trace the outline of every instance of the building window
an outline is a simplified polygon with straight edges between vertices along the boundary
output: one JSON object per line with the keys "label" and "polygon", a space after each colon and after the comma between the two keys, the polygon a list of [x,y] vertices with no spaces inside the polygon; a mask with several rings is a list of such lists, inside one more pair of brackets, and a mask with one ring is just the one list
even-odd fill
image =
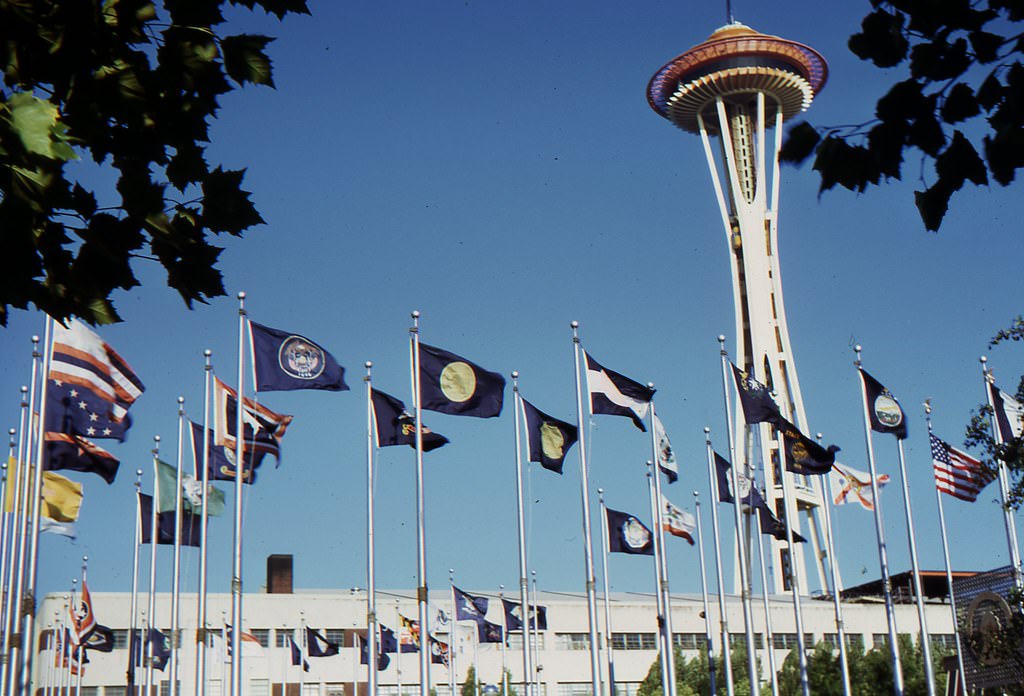
{"label": "building window", "polygon": [[698,633],[677,633],[673,635],[673,642],[676,648],[684,650],[706,650],[706,635]]}
{"label": "building window", "polygon": [[251,679],[249,682],[249,696],[270,696],[270,685],[269,680],[263,679]]}
{"label": "building window", "polygon": [[557,696],[593,696],[592,683],[559,683],[557,687]]}
{"label": "building window", "polygon": [[207,681],[205,688],[205,696],[221,696],[223,692],[222,685],[222,681],[219,679],[211,679]]}
{"label": "building window", "polygon": [[269,647],[269,641],[270,629],[251,629],[247,632],[258,641],[260,646],[265,648]]}
{"label": "building window", "polygon": [[612,647],[616,650],[656,650],[657,646],[656,633],[612,633]]}
{"label": "building window", "polygon": [[[864,642],[862,634],[846,634],[846,644],[848,649],[863,651]],[[823,642],[834,650],[838,650],[838,634],[834,633],[825,633],[823,636]]]}
{"label": "building window", "polygon": [[[128,649],[128,639],[129,633],[128,629],[112,629],[113,641],[113,649]],[[110,692],[105,689],[105,693]]]}
{"label": "building window", "polygon": [[109,686],[104,686],[103,691],[104,696],[126,696],[126,687],[121,685],[115,686],[111,685]]}
{"label": "building window", "polygon": [[[319,684],[303,684],[303,692],[300,696],[319,696]],[[334,693],[328,689],[327,693],[329,694]],[[343,693],[342,691],[337,693]]]}
{"label": "building window", "polygon": [[[509,650],[522,650],[523,644],[522,633],[508,633],[508,646]],[[533,635],[531,632],[530,637],[530,644],[532,650],[544,650],[544,634]]]}
{"label": "building window", "polygon": [[953,634],[930,634],[931,646],[947,651],[952,652],[956,652],[956,636]]}
{"label": "building window", "polygon": [[556,644],[558,649],[563,650],[589,650],[589,635],[586,633],[556,633]]}
{"label": "building window", "polygon": [[95,686],[82,686],[80,692],[81,696],[99,696],[99,687]]}
{"label": "building window", "polygon": [[290,639],[292,639],[294,635],[294,629],[288,628],[279,628],[275,630],[275,645],[279,648],[290,648]]}
{"label": "building window", "polygon": [[640,687],[640,683],[626,683],[616,682],[615,687],[615,696],[637,696]]}
{"label": "building window", "polygon": [[[746,647],[746,632],[742,633],[730,633],[730,645],[733,647]],[[764,648],[763,634],[759,633],[754,633],[754,642],[755,648],[760,649]]]}
{"label": "building window", "polygon": [[888,633],[872,633],[872,642],[873,648],[885,648],[888,644]]}
{"label": "building window", "polygon": [[327,641],[338,644],[340,646],[345,646],[344,637],[345,639],[344,629],[338,628],[328,628],[321,632],[321,633]]}

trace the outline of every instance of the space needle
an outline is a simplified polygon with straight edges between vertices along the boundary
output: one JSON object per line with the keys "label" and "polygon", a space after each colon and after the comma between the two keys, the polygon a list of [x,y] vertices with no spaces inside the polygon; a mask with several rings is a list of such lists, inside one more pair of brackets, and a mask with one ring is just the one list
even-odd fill
{"label": "space needle", "polygon": [[[734,298],[737,366],[773,390],[781,412],[804,432],[809,432],[786,321],[778,248],[779,157],[783,122],[807,109],[827,79],[827,64],[818,52],[797,42],[761,33],[735,21],[715,31],[708,39],[668,62],[650,80],[647,90],[648,103],[659,114],[684,131],[701,136],[728,247]],[[771,584],[776,594],[790,590],[787,568],[791,562],[798,586],[807,588],[806,555],[810,555],[821,588],[826,588],[822,529],[815,518],[824,500],[819,482],[785,472],[778,445],[766,428],[747,428],[739,403],[734,403],[731,417],[737,434],[733,464],[740,473],[751,473],[756,460],[755,439],[761,458],[766,500],[773,511],[784,512],[794,532],[800,531],[802,514],[814,554],[805,554],[797,543],[791,554],[786,542],[768,536],[773,559]],[[749,543],[743,562],[749,567]]]}

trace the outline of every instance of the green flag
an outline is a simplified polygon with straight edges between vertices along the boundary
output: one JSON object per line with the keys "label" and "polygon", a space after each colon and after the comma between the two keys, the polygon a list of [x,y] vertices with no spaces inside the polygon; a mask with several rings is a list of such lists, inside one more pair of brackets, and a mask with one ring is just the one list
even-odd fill
{"label": "green flag", "polygon": [[[157,512],[173,512],[176,504],[174,493],[176,486],[176,477],[177,473],[175,467],[158,460],[157,465]],[[183,475],[182,480],[182,510],[196,515],[201,514],[202,498],[202,482],[189,475]],[[223,492],[216,488],[212,484],[208,484],[207,516],[218,516],[223,513],[225,505],[225,496]]]}

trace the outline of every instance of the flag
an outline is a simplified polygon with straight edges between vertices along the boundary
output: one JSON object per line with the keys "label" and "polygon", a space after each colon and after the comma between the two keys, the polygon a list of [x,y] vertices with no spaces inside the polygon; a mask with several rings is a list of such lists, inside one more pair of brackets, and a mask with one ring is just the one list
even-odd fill
{"label": "flag", "polygon": [[674,452],[664,427],[659,417],[655,414],[653,417],[654,432],[657,443],[657,453],[659,468],[665,474],[668,479],[669,483],[674,483],[678,478],[678,467]]}
{"label": "flag", "polygon": [[[44,471],[42,479],[42,503],[41,514],[46,518],[59,523],[68,523],[77,521],[83,499],[83,489],[82,485],[50,471]],[[8,487],[9,491],[14,487]]]}
{"label": "flag", "polygon": [[333,391],[349,390],[344,380],[344,368],[339,365],[333,356],[315,342],[303,336],[275,329],[249,321],[250,337],[254,357],[253,364],[257,392],[288,390],[313,389]]}
{"label": "flag", "polygon": [[317,631],[308,626],[305,628],[307,641],[307,649],[309,657],[326,657],[339,654],[339,644],[329,641]]}
{"label": "flag", "polygon": [[166,635],[156,628],[150,628],[148,632],[146,657],[150,660],[153,668],[163,672],[171,655],[171,649],[169,641]]}
{"label": "flag", "polygon": [[765,422],[775,423],[782,418],[779,408],[772,397],[769,389],[758,381],[748,371],[742,371],[734,364],[730,363],[744,416],[745,422],[749,425]]}
{"label": "flag", "polygon": [[527,432],[528,460],[539,463],[546,469],[561,474],[565,457],[569,449],[578,439],[578,430],[576,426],[552,417],[539,410],[523,398],[523,409]]}
{"label": "flag", "polygon": [[975,502],[979,493],[996,478],[996,474],[980,461],[957,449],[930,433],[931,449],[936,486],[939,491],[968,502]]}
{"label": "flag", "polygon": [[98,652],[111,653],[114,648],[114,635],[112,629],[102,625],[96,624],[93,629],[84,640],[82,646],[88,650],[94,650]]}
{"label": "flag", "polygon": [[860,371],[865,388],[867,407],[871,429],[877,432],[894,434],[898,439],[905,439],[907,435],[907,429],[904,412],[896,399],[890,391],[861,368]]}
{"label": "flag", "polygon": [[988,382],[988,388],[996,422],[999,432],[1001,441],[1005,443],[1020,437],[1024,434],[1024,404],[1009,394],[997,388],[992,382]]}
{"label": "flag", "polygon": [[480,623],[485,620],[485,616],[488,610],[489,602],[488,598],[471,595],[454,586],[452,587],[455,607],[455,621],[470,620]]}
{"label": "flag", "polygon": [[[864,509],[874,511],[874,501],[870,474],[839,463],[835,463],[829,475],[831,479],[834,495],[833,504],[838,505],[846,504],[852,500],[858,502]],[[890,478],[886,473],[876,476],[876,482],[879,492],[889,483]]]}
{"label": "flag", "polygon": [[394,631],[382,624],[379,624],[380,642],[380,651],[387,653],[394,653],[398,652],[398,640]]}
{"label": "flag", "polygon": [[[781,541],[787,541],[787,528],[786,523],[778,518],[768,506],[761,493],[756,487],[752,487],[750,493],[751,507],[759,511],[759,526],[762,534],[768,534]],[[794,531],[792,534],[794,543],[804,543],[808,540]]]}
{"label": "flag", "polygon": [[114,482],[119,466],[119,461],[115,456],[89,441],[73,434],[54,432],[45,432],[46,447],[44,452],[45,460],[44,470],[69,470],[97,474],[109,484]]}
{"label": "flag", "polygon": [[[293,416],[276,413],[251,399],[243,398],[243,452],[269,454],[275,456],[280,464],[280,451],[281,441]],[[215,443],[236,450],[236,435],[238,404],[237,393],[217,378],[214,378]]]}
{"label": "flag", "polygon": [[503,630],[501,625],[484,620],[477,624],[478,637],[479,643],[503,643]]}
{"label": "flag", "polygon": [[587,384],[591,405],[591,413],[625,416],[631,418],[635,426],[646,433],[646,428],[643,421],[648,412],[655,390],[632,380],[618,373],[603,367],[584,351]]}
{"label": "flag", "polygon": [[399,642],[400,652],[405,653],[419,651],[420,640],[419,621],[408,618],[403,615],[399,614],[400,622]]}
{"label": "flag", "polygon": [[[406,444],[412,448],[416,447],[415,417],[407,412],[404,402],[376,389],[371,389],[371,402],[376,426],[377,446],[380,447]],[[425,452],[434,450],[448,443],[448,439],[424,425],[422,429],[422,444]]]}
{"label": "flag", "polygon": [[83,578],[81,596],[78,609],[71,612],[71,618],[75,634],[74,637],[76,643],[82,643],[96,627],[96,621],[91,602],[91,598],[86,581]]}
{"label": "flag", "polygon": [[[157,469],[158,512],[173,512],[176,506],[175,489],[177,485],[177,472],[176,468],[157,459],[156,465]],[[182,511],[197,515],[201,515],[202,505],[202,482],[189,475],[183,475],[181,489]],[[225,506],[225,497],[223,492],[208,484],[209,499],[207,505],[207,515],[212,516],[217,516],[223,513]]]}
{"label": "flag", "polygon": [[146,388],[124,360],[94,332],[79,320],[71,319],[67,327],[55,322],[52,346],[53,350],[47,385],[46,430],[97,438],[116,438],[123,441],[131,424],[128,409]]}
{"label": "flag", "polygon": [[310,672],[310,666],[308,662],[304,657],[299,647],[296,643],[293,637],[289,636],[289,640],[291,657],[291,663],[293,666],[297,666],[301,665],[304,672]]}
{"label": "flag", "polygon": [[[523,629],[523,616],[521,604],[502,598],[506,629],[510,631]],[[546,607],[540,606],[530,607],[530,629],[547,630]]]}
{"label": "flag", "polygon": [[[226,446],[214,444],[214,430],[210,429],[207,433],[207,446],[209,451],[208,466],[208,479],[234,481],[237,474],[237,469],[235,465],[235,450]],[[261,464],[266,452],[249,452],[245,454],[247,461],[244,470],[243,484],[250,484],[254,482],[256,477],[256,470]],[[190,421],[193,450],[197,470],[202,466],[203,458],[203,426]]]}
{"label": "flag", "polygon": [[[717,453],[713,453],[714,457],[719,501],[725,503],[735,503],[735,498],[732,488],[731,463]],[[740,490],[740,497],[742,504],[750,505],[750,495],[752,488],[750,478],[739,473],[738,478]]]}
{"label": "flag", "polygon": [[635,517],[630,514],[606,508],[606,520],[608,532],[608,551],[642,555],[654,555],[654,549],[653,536],[650,530]]}
{"label": "flag", "polygon": [[820,475],[827,474],[834,464],[835,454],[839,449],[836,445],[830,445],[826,449],[814,440],[802,434],[796,426],[787,420],[780,417],[775,425],[782,437],[785,451],[786,469],[791,472],[804,475]]}
{"label": "flag", "polygon": [[[359,642],[360,654],[360,663],[366,665],[369,661],[369,642],[361,636],[357,636]],[[390,663],[390,657],[382,650],[378,650],[378,656],[377,667],[378,671],[382,671],[386,669]]]}
{"label": "flag", "polygon": [[692,535],[696,528],[696,520],[692,514],[676,506],[662,494],[661,501],[663,520],[663,529],[671,534],[684,539],[691,545],[695,543]]}
{"label": "flag", "polygon": [[485,418],[496,417],[501,413],[505,380],[498,372],[490,372],[459,356],[439,348],[419,343],[420,384],[422,403],[420,408],[449,414]]}
{"label": "flag", "polygon": [[40,519],[40,532],[54,534],[66,537],[72,540],[77,539],[77,532],[74,524],[68,523],[56,522],[47,518]]}
{"label": "flag", "polygon": [[[180,542],[182,546],[200,547],[201,538],[201,517],[183,511],[181,521],[181,538]],[[175,513],[171,511],[157,513],[158,545],[175,544]],[[146,494],[139,493],[140,508],[141,544],[151,543],[151,520],[153,501],[153,497]]]}
{"label": "flag", "polygon": [[430,636],[429,643],[431,654],[431,664],[443,664],[448,666],[450,661],[450,648],[449,644]]}

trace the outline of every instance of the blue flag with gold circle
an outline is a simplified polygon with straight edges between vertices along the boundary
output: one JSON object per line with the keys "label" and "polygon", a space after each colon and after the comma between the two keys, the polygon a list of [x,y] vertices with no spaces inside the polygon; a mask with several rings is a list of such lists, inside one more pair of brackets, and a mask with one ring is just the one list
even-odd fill
{"label": "blue flag with gold circle", "polygon": [[449,414],[485,418],[496,417],[501,414],[505,381],[501,374],[489,371],[451,352],[435,347],[419,343],[420,382],[422,409]]}
{"label": "blue flag with gold circle", "polygon": [[253,351],[256,388],[258,392],[289,390],[313,389],[333,391],[343,391],[349,389],[344,380],[344,369],[331,354],[315,342],[301,335],[275,329],[250,321],[249,325]]}
{"label": "blue flag with gold circle", "polygon": [[522,399],[528,437],[528,461],[538,462],[546,469],[562,474],[564,458],[571,447],[578,439],[578,430],[576,426],[552,417],[539,410],[527,401]]}

